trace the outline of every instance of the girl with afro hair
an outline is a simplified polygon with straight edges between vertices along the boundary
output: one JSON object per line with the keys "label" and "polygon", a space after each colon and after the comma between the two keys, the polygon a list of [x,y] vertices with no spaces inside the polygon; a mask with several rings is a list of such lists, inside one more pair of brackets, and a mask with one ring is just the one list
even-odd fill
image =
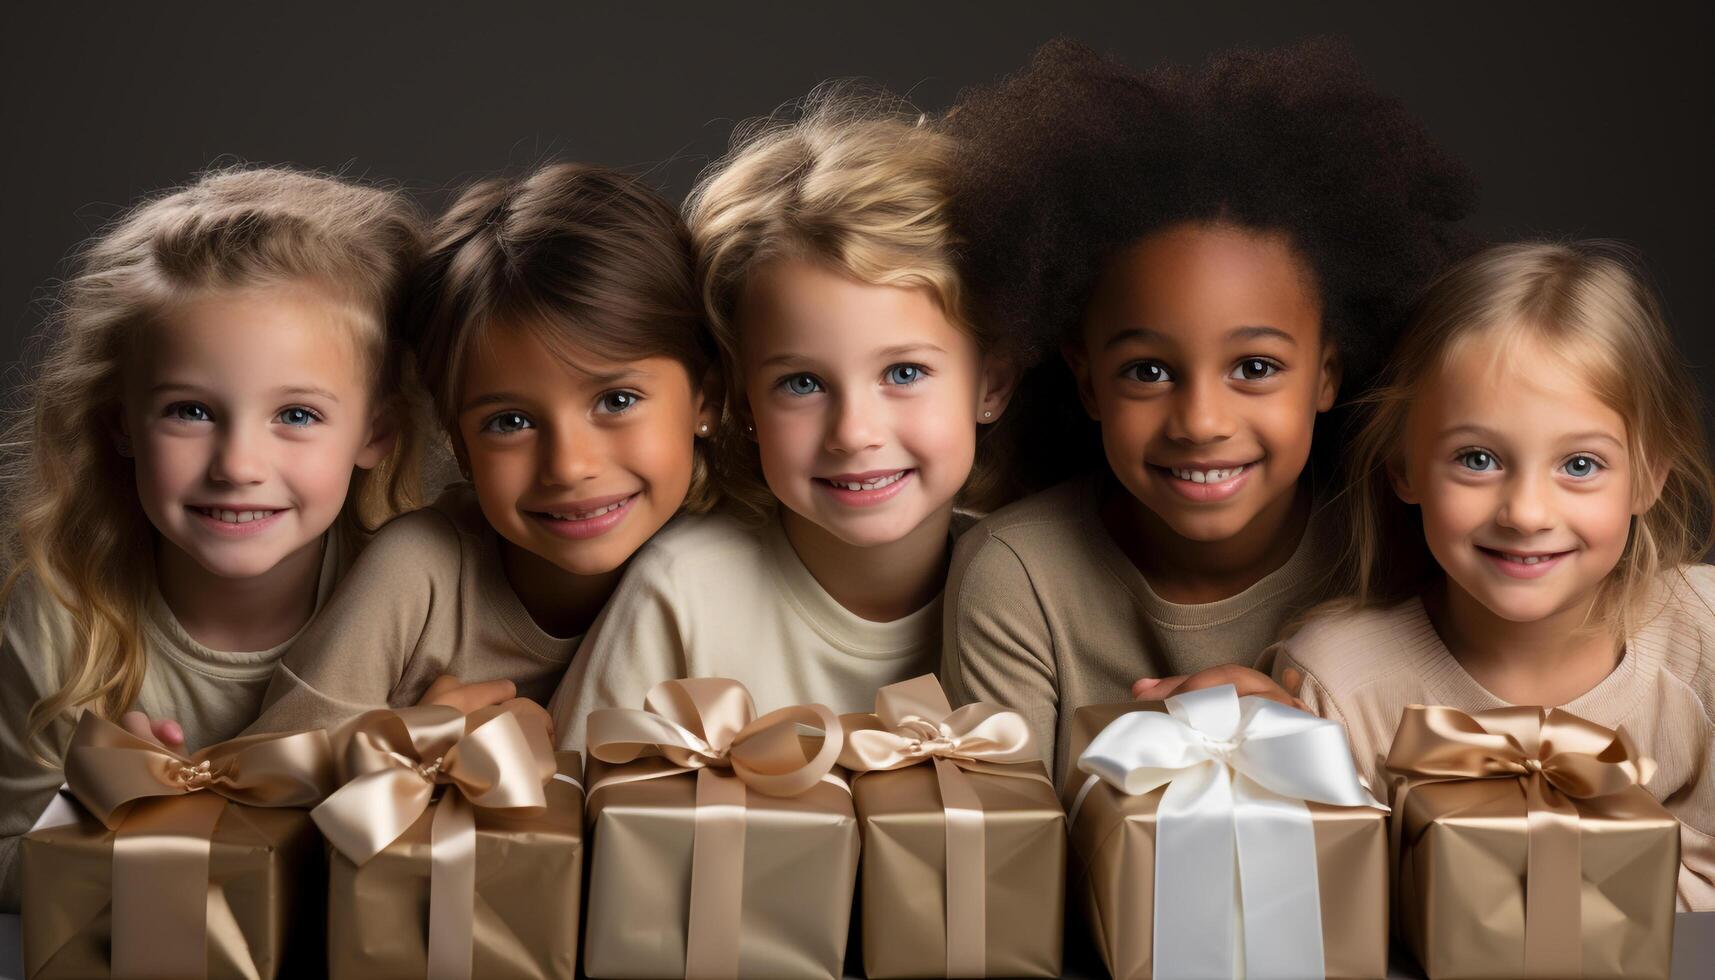
{"label": "girl with afro hair", "polygon": [[1022,72],[992,87],[965,92],[943,124],[960,142],[958,201],[975,314],[1034,350],[1059,350],[1020,392],[1026,481],[1046,489],[992,515],[960,540],[947,584],[943,675],[957,698],[1002,703],[1025,713],[1057,778],[1067,770],[1062,725],[1079,705],[1169,694],[1184,685],[1174,675],[1196,674],[1195,686],[1238,680],[1285,698],[1248,666],[1291,617],[1326,597],[1344,528],[1320,490],[1335,468],[1340,394],[1362,391],[1389,348],[1413,296],[1457,249],[1453,225],[1472,207],[1475,188],[1466,171],[1437,148],[1399,102],[1376,91],[1344,49],[1321,41],[1272,52],[1229,52],[1196,72],[1172,66],[1137,73],[1078,44],[1057,40],[1041,48]]}

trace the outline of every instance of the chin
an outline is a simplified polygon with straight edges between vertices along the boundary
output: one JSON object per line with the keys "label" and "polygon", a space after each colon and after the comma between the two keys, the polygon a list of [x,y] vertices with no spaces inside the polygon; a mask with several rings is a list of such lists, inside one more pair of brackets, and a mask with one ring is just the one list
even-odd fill
{"label": "chin", "polygon": [[1158,516],[1178,535],[1189,541],[1208,543],[1224,541],[1233,538],[1245,528],[1251,515],[1222,515],[1206,514],[1193,515],[1181,514],[1167,514],[1157,511]]}

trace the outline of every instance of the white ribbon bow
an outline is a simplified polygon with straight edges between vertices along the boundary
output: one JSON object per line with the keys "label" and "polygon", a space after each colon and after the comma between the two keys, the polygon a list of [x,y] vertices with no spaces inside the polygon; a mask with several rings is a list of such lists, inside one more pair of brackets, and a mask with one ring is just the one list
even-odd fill
{"label": "white ribbon bow", "polygon": [[1077,768],[1089,774],[1069,814],[1073,822],[1097,778],[1132,796],[1166,786],[1157,814],[1153,942],[1156,978],[1305,978],[1325,975],[1314,831],[1306,802],[1382,808],[1361,785],[1341,725],[1259,697],[1238,697],[1232,684],[1168,698],[1167,712],[1137,711],[1120,716],[1095,737],[1079,759]]}

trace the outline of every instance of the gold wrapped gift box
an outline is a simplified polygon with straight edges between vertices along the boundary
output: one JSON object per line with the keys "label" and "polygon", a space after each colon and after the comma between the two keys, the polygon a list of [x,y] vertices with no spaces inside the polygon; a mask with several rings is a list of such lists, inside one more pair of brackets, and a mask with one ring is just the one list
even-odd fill
{"label": "gold wrapped gift box", "polygon": [[1393,790],[1399,851],[1397,900],[1402,934],[1431,980],[1502,977],[1665,978],[1669,977],[1679,856],[1679,823],[1641,787],[1649,769],[1624,736],[1556,709],[1511,708],[1468,715],[1450,708],[1411,706],[1403,717],[1387,763],[1398,779]]}
{"label": "gold wrapped gift box", "polygon": [[[1116,980],[1153,977],[1157,814],[1166,786],[1134,797],[1098,780],[1078,799],[1085,775],[1073,769],[1063,787],[1062,802],[1078,815],[1070,827],[1072,893],[1107,967]],[[1388,938],[1387,814],[1379,809],[1306,803],[1313,823],[1323,954],[1323,975],[1329,978],[1377,978],[1387,976]],[[1164,710],[1160,702],[1130,702],[1077,708],[1071,727],[1071,759],[1080,757],[1092,740],[1117,718],[1133,711]]]}

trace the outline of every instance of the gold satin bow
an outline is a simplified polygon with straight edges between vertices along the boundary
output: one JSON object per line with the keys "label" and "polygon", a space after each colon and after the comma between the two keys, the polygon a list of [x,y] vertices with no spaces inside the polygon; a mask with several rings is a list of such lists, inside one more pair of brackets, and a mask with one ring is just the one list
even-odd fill
{"label": "gold satin bow", "polygon": [[228,801],[262,807],[310,807],[324,798],[334,785],[332,756],[325,731],[247,736],[205,748],[186,758],[90,712],[81,715],[67,752],[65,770],[69,791],[114,834],[112,885],[112,976],[206,977],[208,929],[207,902],[212,835]]}
{"label": "gold satin bow", "polygon": [[[727,678],[692,678],[660,682],[648,692],[643,709],[615,708],[594,710],[586,718],[588,754],[605,763],[619,765],[658,756],[667,766],[639,771],[615,771],[589,786],[589,799],[608,786],[693,772],[697,778],[686,960],[686,976],[737,977],[739,969],[738,940],[742,899],[746,793],[750,790],[776,797],[799,796],[824,780],[845,784],[830,774],[843,742],[843,724],[831,710],[820,704],[796,705],[757,717],[753,700],[743,684]],[[816,755],[808,756],[797,732],[800,724],[822,730],[824,737]]]}
{"label": "gold satin bow", "polygon": [[1516,706],[1469,714],[1449,707],[1413,705],[1405,709],[1385,764],[1395,783],[1392,856],[1397,875],[1406,796],[1419,785],[1454,780],[1511,779],[1520,781],[1526,807],[1528,836],[1525,919],[1525,968],[1534,977],[1576,977],[1581,975],[1581,858],[1578,811],[1572,800],[1597,800],[1645,783],[1654,770],[1653,761],[1641,755],[1624,730],[1610,730],[1557,708]]}
{"label": "gold satin bow", "polygon": [[878,689],[874,714],[850,714],[840,717],[848,732],[839,764],[857,773],[892,770],[932,762],[946,817],[946,964],[948,977],[986,976],[986,914],[984,810],[967,772],[1036,779],[1053,788],[1042,768],[1027,721],[1018,713],[981,702],[953,710],[934,674],[927,674]]}
{"label": "gold satin bow", "polygon": [[472,975],[475,887],[475,807],[535,816],[546,811],[545,785],[556,772],[552,747],[544,726],[525,722],[504,707],[484,708],[467,716],[446,705],[375,710],[358,717],[347,731],[340,772],[348,781],[310,814],[331,844],[356,865],[365,864],[403,834],[433,805],[427,963],[430,980],[468,980]]}

